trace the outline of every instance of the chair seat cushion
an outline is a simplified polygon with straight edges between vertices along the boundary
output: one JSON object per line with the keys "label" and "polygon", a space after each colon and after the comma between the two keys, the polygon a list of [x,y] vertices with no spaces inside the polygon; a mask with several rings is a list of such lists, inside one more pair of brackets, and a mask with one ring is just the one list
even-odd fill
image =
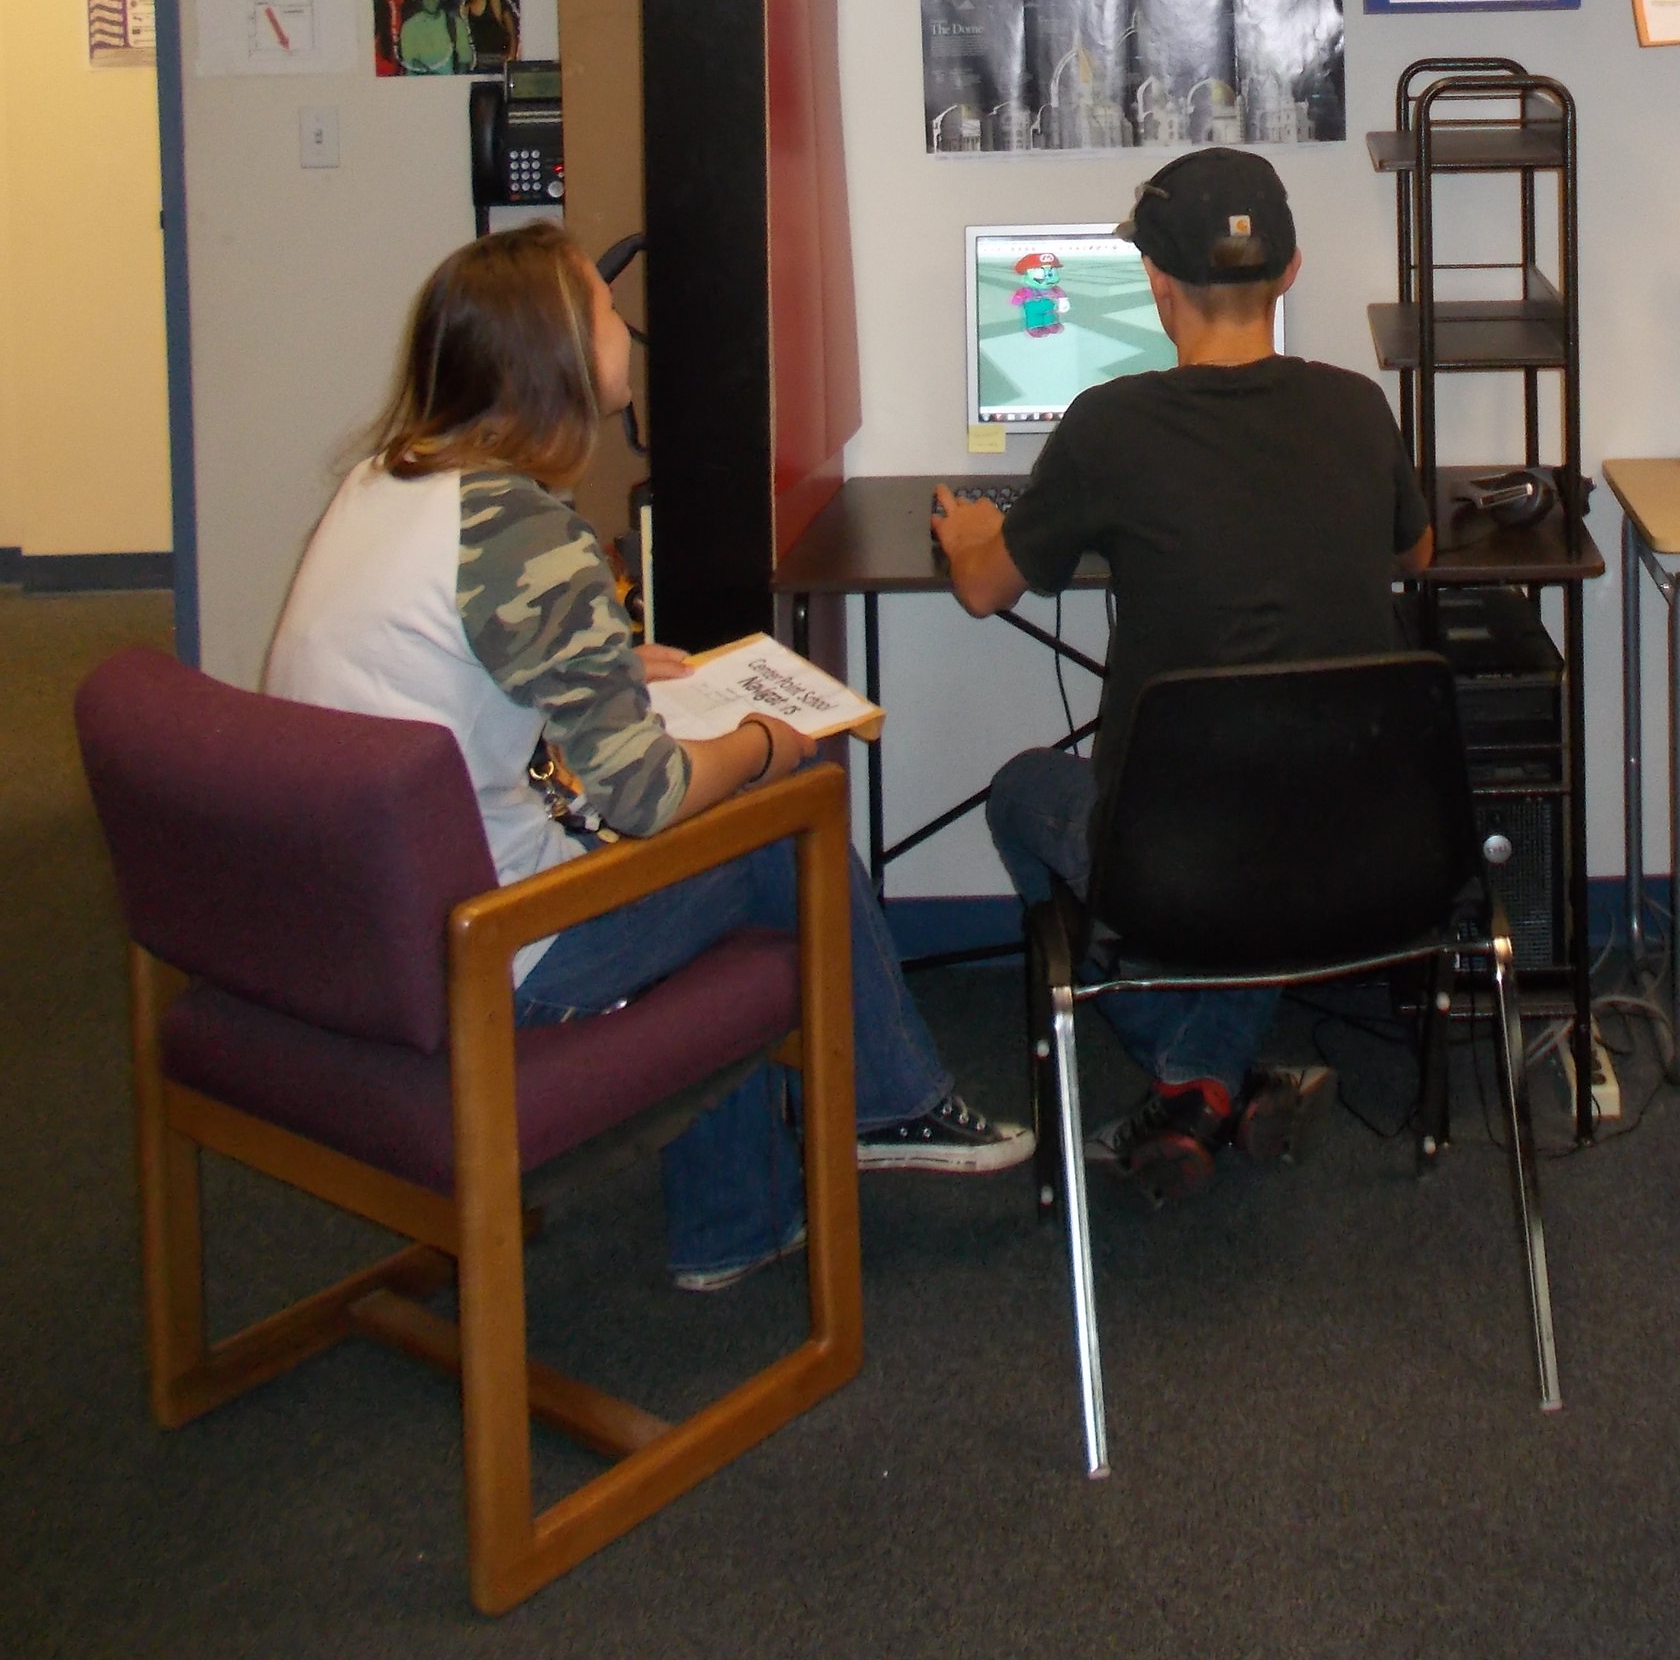
{"label": "chair seat cushion", "polygon": [[[515,1032],[520,1161],[525,1173],[783,1037],[800,1024],[797,942],[790,934],[749,928],[732,934],[617,1012]],[[441,1193],[453,1191],[452,1111],[448,1053],[427,1055],[406,1046],[350,1038],[302,1022],[205,985],[195,985],[170,1005],[162,1026],[163,1071],[169,1078],[222,1102]]]}

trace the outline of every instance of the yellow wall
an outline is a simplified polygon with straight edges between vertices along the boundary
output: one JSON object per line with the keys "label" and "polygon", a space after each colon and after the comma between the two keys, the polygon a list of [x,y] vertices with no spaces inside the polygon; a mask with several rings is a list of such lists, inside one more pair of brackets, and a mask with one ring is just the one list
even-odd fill
{"label": "yellow wall", "polygon": [[20,546],[26,554],[149,552],[171,547],[156,81],[151,68],[90,68],[86,49],[86,7],[67,0],[23,6],[0,4],[0,316],[0,545]]}

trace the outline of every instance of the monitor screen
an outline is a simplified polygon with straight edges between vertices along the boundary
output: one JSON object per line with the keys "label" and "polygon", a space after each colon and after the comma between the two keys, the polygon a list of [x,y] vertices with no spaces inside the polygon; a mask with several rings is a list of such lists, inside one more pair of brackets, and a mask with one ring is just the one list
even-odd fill
{"label": "monitor screen", "polygon": [[[1050,430],[1079,392],[1116,376],[1174,367],[1177,351],[1163,333],[1137,247],[1113,235],[1113,223],[972,227],[966,229],[965,278],[968,424],[1000,424],[1013,433]],[[1283,352],[1283,304],[1276,307],[1274,346]]]}

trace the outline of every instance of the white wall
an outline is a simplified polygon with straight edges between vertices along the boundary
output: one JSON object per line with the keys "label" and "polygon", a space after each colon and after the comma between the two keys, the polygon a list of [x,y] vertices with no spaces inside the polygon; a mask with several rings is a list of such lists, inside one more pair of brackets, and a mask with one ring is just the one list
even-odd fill
{"label": "white wall", "polygon": [[[462,84],[374,83],[370,71],[312,81],[197,80],[188,18],[186,94],[204,659],[211,671],[251,683],[297,553],[328,492],[334,448],[380,401],[408,297],[437,256],[470,233]],[[1307,265],[1288,312],[1292,350],[1375,374],[1364,307],[1393,293],[1393,184],[1370,169],[1362,135],[1391,125],[1394,82],[1405,63],[1427,54],[1505,53],[1566,82],[1580,106],[1585,461],[1596,472],[1603,456],[1680,453],[1680,417],[1670,396],[1680,377],[1680,220],[1671,175],[1680,136],[1680,51],[1639,51],[1628,8],[1590,2],[1581,12],[1370,18],[1350,8],[1347,21],[1349,141],[1275,152],[1295,205]],[[960,236],[966,222],[1118,217],[1164,153],[1134,150],[1097,157],[928,158],[922,146],[918,8],[904,0],[847,0],[842,9],[842,78],[859,307],[864,423],[846,454],[850,474],[981,471],[963,451]],[[889,837],[967,794],[1015,749],[1061,729],[1060,707],[1047,657],[997,623],[974,624],[938,597],[885,603]],[[1589,864],[1596,875],[1621,869],[1618,518],[1603,490],[1589,521],[1612,572],[1587,590]],[[894,893],[1000,893],[1005,885],[977,823],[952,830],[894,868]],[[1482,462],[1515,458],[1507,384],[1456,382],[1443,411],[1443,455]],[[1476,257],[1506,223],[1496,180],[1456,181],[1443,257]],[[298,171],[295,111],[308,103],[340,107],[343,164],[335,173]],[[1070,634],[1095,650],[1102,624],[1095,596],[1072,597]],[[1648,801],[1647,845],[1666,846],[1665,801]],[[1663,675],[1653,672],[1648,726],[1659,724]],[[1010,451],[1002,470],[1024,471],[1031,451]],[[1069,670],[1077,715],[1093,701]],[[1647,601],[1647,637],[1658,637],[1661,610]],[[1646,779],[1661,778],[1654,741]]]}
{"label": "white wall", "polygon": [[[256,684],[270,634],[307,534],[327,501],[349,442],[374,417],[388,392],[411,301],[426,275],[448,251],[473,235],[466,124],[467,78],[375,78],[372,67],[372,7],[357,4],[358,69],[333,76],[198,76],[194,5],[183,3],[184,88],[202,662],[207,671],[241,684]],[[340,166],[306,171],[299,162],[299,110],[321,106],[338,111]],[[553,55],[553,12],[546,44],[527,29],[530,55]]]}

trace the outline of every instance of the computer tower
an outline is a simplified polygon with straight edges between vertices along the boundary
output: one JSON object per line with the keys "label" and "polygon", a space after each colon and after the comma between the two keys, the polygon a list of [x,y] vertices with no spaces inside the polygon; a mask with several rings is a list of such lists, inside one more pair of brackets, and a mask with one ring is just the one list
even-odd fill
{"label": "computer tower", "polygon": [[1564,741],[1563,661],[1526,593],[1509,587],[1436,587],[1433,596],[1433,629],[1426,627],[1421,600],[1409,597],[1400,610],[1409,645],[1440,651],[1453,667],[1478,829],[1484,839],[1503,835],[1511,850],[1508,860],[1491,866],[1493,882],[1508,912],[1520,981],[1566,974],[1569,962],[1566,837],[1567,768]]}

